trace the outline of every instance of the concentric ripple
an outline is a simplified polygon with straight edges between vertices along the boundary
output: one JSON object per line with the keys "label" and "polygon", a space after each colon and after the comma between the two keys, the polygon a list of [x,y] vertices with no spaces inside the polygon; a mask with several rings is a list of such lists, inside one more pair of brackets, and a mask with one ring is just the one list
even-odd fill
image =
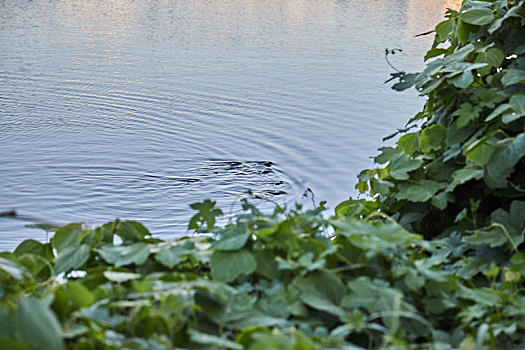
{"label": "concentric ripple", "polygon": [[429,44],[430,37],[414,39],[414,35],[434,27],[446,7],[458,8],[459,0],[428,1],[424,0],[377,1],[339,0],[110,0],[0,0],[0,213],[15,209],[27,222],[0,216],[0,249],[12,248],[28,236],[45,240],[45,233],[23,227],[34,221],[56,223],[80,221],[95,225],[118,218],[143,221],[155,236],[170,237],[186,234],[187,222],[192,213],[188,204],[210,198],[216,200],[226,213],[235,212],[248,191],[264,205],[298,202],[306,187],[332,205],[354,193],[355,175],[371,162],[369,158],[381,144],[381,138],[403,124],[423,104],[412,94],[395,94],[382,84],[391,72],[383,57],[385,47],[403,47],[403,54],[391,58],[393,64],[408,72],[423,66],[419,59]]}

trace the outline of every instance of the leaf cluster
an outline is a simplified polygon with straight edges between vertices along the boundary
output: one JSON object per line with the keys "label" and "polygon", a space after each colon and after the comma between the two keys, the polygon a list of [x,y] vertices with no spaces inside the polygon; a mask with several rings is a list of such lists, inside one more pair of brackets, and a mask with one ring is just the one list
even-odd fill
{"label": "leaf cluster", "polygon": [[521,1],[472,1],[466,0],[460,12],[448,10],[445,21],[436,26],[434,44],[426,56],[428,62],[424,72],[413,74],[401,72],[391,75],[399,81],[392,87],[400,91],[414,86],[427,100],[423,110],[408,122],[407,128],[401,131],[395,147],[384,147],[374,161],[383,167],[361,171],[357,187],[363,193],[370,195],[376,208],[399,221],[406,229],[423,234],[427,238],[442,237],[457,232],[464,236],[472,235],[472,239],[506,251],[514,249],[522,243],[521,226],[515,226],[525,214],[513,208],[520,208],[525,198],[525,84],[525,3]]}
{"label": "leaf cluster", "polygon": [[[525,346],[523,275],[525,271],[525,253],[515,253],[507,265],[499,266],[487,256],[485,262],[465,257],[465,252],[478,248],[456,234],[442,240],[426,241],[419,235],[408,232],[390,218],[373,211],[365,218],[355,217],[365,206],[340,205],[335,216],[324,218],[322,205],[312,210],[275,208],[272,214],[264,214],[245,200],[244,211],[224,227],[211,226],[205,221],[197,229],[215,231],[215,237],[199,235],[172,241],[155,240],[139,222],[117,221],[92,229],[73,224],[59,228],[49,244],[26,239],[14,252],[0,253],[0,348],[16,349],[368,349],[470,349],[494,346]],[[213,205],[194,207],[218,214]]]}

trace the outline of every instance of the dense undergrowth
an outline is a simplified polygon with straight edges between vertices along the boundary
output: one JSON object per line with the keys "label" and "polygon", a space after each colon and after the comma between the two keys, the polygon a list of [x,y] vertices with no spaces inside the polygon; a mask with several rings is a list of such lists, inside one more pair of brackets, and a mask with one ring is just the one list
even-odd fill
{"label": "dense undergrowth", "polygon": [[438,25],[426,70],[418,74],[395,73],[397,90],[415,86],[428,100],[423,111],[411,119],[395,147],[383,148],[375,160],[385,167],[362,171],[357,188],[370,199],[344,201],[329,219],[323,213],[323,205],[311,210],[275,208],[274,212],[266,215],[244,200],[244,211],[223,227],[216,227],[215,220],[221,213],[210,200],[192,205],[198,211],[190,223],[190,228],[209,233],[167,242],[152,238],[142,224],[117,220],[92,230],[75,223],[58,229],[49,244],[27,239],[13,252],[0,253],[0,349],[362,349],[525,349],[525,250],[523,245],[525,225],[525,1],[465,1],[461,12],[448,11],[446,21]]}

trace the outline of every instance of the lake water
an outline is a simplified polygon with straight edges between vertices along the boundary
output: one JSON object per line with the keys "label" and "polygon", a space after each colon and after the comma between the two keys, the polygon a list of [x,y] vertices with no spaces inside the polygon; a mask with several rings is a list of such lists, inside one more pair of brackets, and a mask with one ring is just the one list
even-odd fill
{"label": "lake water", "polygon": [[[354,194],[357,172],[373,163],[370,158],[382,144],[382,138],[402,126],[424,103],[414,92],[396,93],[383,83],[392,71],[383,58],[385,48],[403,48],[403,53],[390,56],[393,64],[401,70],[414,71],[423,67],[422,58],[433,36],[414,38],[416,34],[430,30],[441,20],[447,7],[458,9],[460,0],[27,0],[0,0],[0,211],[14,209],[22,216],[53,223],[84,222],[94,225],[118,218],[142,221],[154,235],[165,238],[183,235],[192,212],[187,204],[209,198],[216,200],[225,213],[235,212],[247,190],[282,204],[300,201],[306,188],[312,188],[317,200],[326,199],[330,207]],[[29,222],[0,217],[0,249],[11,249],[24,238],[45,239],[45,232],[25,227]]]}

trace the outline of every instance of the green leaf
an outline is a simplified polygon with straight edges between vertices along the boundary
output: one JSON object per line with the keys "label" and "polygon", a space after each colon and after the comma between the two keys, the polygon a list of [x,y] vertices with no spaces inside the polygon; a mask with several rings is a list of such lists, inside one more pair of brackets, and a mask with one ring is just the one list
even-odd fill
{"label": "green leaf", "polygon": [[[465,62],[460,62],[465,60],[468,56],[471,53],[475,50],[475,46],[471,43],[468,44],[462,47],[461,46],[455,50],[452,54],[448,55],[444,61],[444,62],[448,63],[446,65],[450,65],[450,62],[457,63],[458,63],[460,67],[465,66],[473,66]],[[452,65],[451,68],[455,68],[456,65]]]}
{"label": "green leaf", "polygon": [[236,279],[240,274],[249,274],[255,271],[257,266],[255,258],[249,251],[243,250],[237,251],[214,251],[211,256],[210,263],[212,278],[225,282],[230,282]]}
{"label": "green leaf", "polygon": [[242,350],[245,348],[241,345],[233,342],[227,339],[223,338],[217,336],[196,331],[195,329],[191,329],[189,333],[190,333],[190,340],[196,343],[213,346],[213,348],[228,349]]}
{"label": "green leaf", "polygon": [[462,128],[466,126],[471,122],[477,120],[479,116],[482,109],[478,106],[473,107],[471,103],[463,103],[458,110],[453,113],[453,116],[458,116],[457,123],[457,128]]}
{"label": "green leaf", "polygon": [[450,35],[454,33],[454,28],[455,30],[456,23],[455,19],[449,19],[438,24],[436,27],[435,31],[439,38],[439,41],[442,42],[446,40]]}
{"label": "green leaf", "polygon": [[411,159],[408,155],[400,154],[390,161],[390,174],[394,179],[401,180],[407,180],[409,177],[408,173],[414,170],[419,168],[424,161],[417,159]]}
{"label": "green leaf", "polygon": [[504,188],[507,184],[507,178],[513,171],[516,164],[525,154],[525,133],[521,133],[515,138],[504,144],[500,144],[490,159],[486,166],[486,173],[485,180],[488,186],[495,188]]}
{"label": "green leaf", "polygon": [[505,14],[504,16],[499,18],[495,20],[489,28],[489,31],[488,29],[489,34],[492,34],[501,27],[502,23],[506,20],[511,17],[518,17],[520,16],[515,13],[520,10],[520,6],[512,6]]}
{"label": "green leaf", "polygon": [[191,208],[198,210],[198,213],[193,216],[190,221],[188,228],[191,229],[198,230],[202,229],[202,225],[206,224],[206,228],[205,230],[209,232],[213,230],[216,221],[216,217],[222,215],[222,211],[220,209],[216,209],[215,206],[216,202],[214,201],[206,200],[200,203],[194,203],[190,205]]}
{"label": "green leaf", "polygon": [[441,125],[432,125],[423,129],[420,136],[419,140],[419,144],[421,149],[424,153],[432,153],[430,152],[441,150],[445,143],[447,132],[447,128]]}
{"label": "green leaf", "polygon": [[34,347],[40,349],[58,350],[64,348],[60,326],[55,316],[51,311],[49,307],[51,299],[47,298],[43,299],[38,299],[34,297],[24,297],[17,302],[17,307],[14,313],[14,327],[16,331],[23,340]]}
{"label": "green leaf", "polygon": [[185,255],[193,254],[195,251],[195,245],[193,241],[187,240],[182,240],[177,242],[178,244],[171,246],[167,249],[163,249],[155,255],[155,259],[160,262],[165,266],[171,269],[172,268],[183,260]]}
{"label": "green leaf", "polygon": [[380,148],[381,154],[377,155],[379,156],[374,157],[374,160],[376,163],[383,164],[387,163],[398,157],[402,154],[402,151],[398,149],[395,149],[391,147],[382,147],[384,148]]}
{"label": "green leaf", "polygon": [[473,289],[462,286],[460,286],[461,293],[459,294],[461,298],[471,300],[477,303],[486,305],[490,307],[499,304],[499,295],[498,291],[489,288],[485,288]]}
{"label": "green leaf", "polygon": [[162,263],[165,267],[172,268],[183,260],[183,254],[188,252],[180,246],[175,246],[168,249],[162,250],[155,255],[155,259]]}
{"label": "green leaf", "polygon": [[503,123],[508,124],[516,120],[520,119],[523,115],[521,115],[513,111],[509,111],[509,112],[503,114],[501,120]]}
{"label": "green leaf", "polygon": [[105,261],[112,264],[116,267],[132,264],[140,265],[145,262],[148,257],[150,252],[150,248],[148,244],[140,242],[125,246],[119,246],[107,245],[100,248],[96,250]]}
{"label": "green leaf", "polygon": [[430,79],[421,86],[417,88],[421,97],[428,94],[439,88],[446,78],[445,77],[441,77],[441,78],[434,79],[432,78]]}
{"label": "green leaf", "polygon": [[45,258],[39,255],[28,253],[20,255],[17,259],[17,263],[22,265],[28,270],[31,275],[36,277],[39,279],[46,279],[50,277],[52,273],[53,269],[49,261]]}
{"label": "green leaf", "polygon": [[409,133],[402,136],[397,142],[398,146],[402,148],[405,154],[410,155],[420,150],[419,145],[419,132],[415,132],[413,133]]}
{"label": "green leaf", "polygon": [[431,199],[438,190],[443,189],[445,185],[431,180],[422,180],[417,183],[402,183],[398,184],[398,191],[396,195],[395,195],[398,200],[402,200],[405,199],[414,202],[425,202]]}
{"label": "green leaf", "polygon": [[382,195],[386,195],[388,194],[390,189],[395,187],[394,183],[391,182],[386,180],[382,180],[373,178],[370,181],[371,188],[373,192],[378,193]]}
{"label": "green leaf", "polygon": [[50,261],[54,259],[53,249],[49,243],[43,244],[42,243],[32,239],[28,239],[19,244],[13,253],[17,256],[20,256],[24,254],[32,254],[40,256]]}
{"label": "green leaf", "polygon": [[17,264],[9,260],[0,257],[0,269],[6,272],[14,278],[18,280],[23,280],[24,278],[30,276],[28,272],[24,267]]}
{"label": "green leaf", "polygon": [[9,339],[0,337],[0,349],[17,350],[31,350],[30,346],[19,341],[13,339]]}
{"label": "green leaf", "polygon": [[82,237],[82,225],[78,223],[74,223],[59,228],[56,230],[51,242],[52,247],[59,253],[69,247],[79,245]]}
{"label": "green leaf", "polygon": [[464,147],[463,153],[467,158],[468,161],[476,164],[480,166],[484,166],[491,158],[496,148],[495,144],[496,144],[495,138],[490,134],[483,138],[472,143],[467,146],[469,147]]}
{"label": "green leaf", "polygon": [[478,68],[477,71],[482,75],[486,75],[490,73],[492,68],[499,68],[502,64],[505,57],[503,52],[496,48],[491,48],[484,52],[480,52],[476,58],[475,63],[487,63],[489,66]]}
{"label": "green leaf", "polygon": [[525,94],[514,94],[510,99],[509,103],[512,108],[517,114],[521,116],[525,115]]}
{"label": "green leaf", "polygon": [[476,91],[477,103],[481,108],[493,109],[507,98],[505,94],[496,88],[490,88],[488,89],[479,89]]}
{"label": "green leaf", "polygon": [[465,242],[475,246],[478,245],[482,245],[486,244],[492,247],[496,247],[501,246],[509,242],[504,233],[500,228],[494,228],[489,230],[478,230],[473,234],[469,236],[464,237]]}
{"label": "green leaf", "polygon": [[86,308],[82,308],[79,312],[81,316],[90,320],[91,321],[96,321],[96,323],[104,325],[106,327],[111,327],[115,328],[125,322],[129,318],[125,316],[118,314],[111,316],[107,308],[102,306],[106,301],[102,300]]}
{"label": "green leaf", "polygon": [[463,22],[474,25],[484,25],[488,24],[492,22],[494,18],[494,16],[491,9],[487,8],[481,8],[473,8],[461,14],[460,17]]}
{"label": "green leaf", "polygon": [[255,332],[249,336],[253,338],[253,342],[248,349],[253,350],[274,350],[291,349],[295,349],[290,338],[282,334],[274,334],[263,332]]}
{"label": "green leaf", "polygon": [[249,236],[242,227],[232,231],[226,231],[222,237],[217,241],[212,244],[212,249],[216,250],[229,251],[241,249],[246,243],[249,237]]}
{"label": "green leaf", "polygon": [[[516,200],[511,203],[508,213],[500,208],[495,211],[491,214],[491,224],[501,224],[506,228],[507,232],[512,240],[514,248],[518,246],[524,241],[525,217],[525,201],[520,201]],[[500,227],[500,234],[503,235],[502,229]],[[505,237],[508,239],[510,237]]]}
{"label": "green leaf", "polygon": [[519,69],[506,69],[505,71],[504,69],[504,74],[501,80],[502,84],[505,86],[521,83],[525,83],[525,70]]}
{"label": "green leaf", "polygon": [[453,191],[456,187],[469,181],[474,179],[477,180],[483,178],[483,169],[476,167],[468,167],[457,170],[453,173],[452,178],[453,176],[453,181],[448,187],[446,191],[448,192]]}
{"label": "green leaf", "polygon": [[87,262],[90,255],[90,248],[86,245],[81,245],[79,246],[71,246],[65,249],[59,254],[55,260],[55,273],[58,274],[62,272],[66,272],[72,269],[78,268]]}
{"label": "green leaf", "polygon": [[363,308],[371,313],[394,310],[400,306],[398,302],[402,300],[403,294],[398,290],[389,286],[388,282],[378,279],[370,279],[369,277],[361,276],[348,283],[348,287],[352,290],[351,294],[345,296],[341,303],[343,307],[354,308]]}
{"label": "green leaf", "polygon": [[490,228],[477,230],[473,235],[465,237],[465,241],[473,245],[487,244],[492,247],[496,247],[508,244],[513,247],[517,247],[524,241],[525,219],[525,201],[519,201],[515,200],[511,204],[508,212],[500,208],[494,211],[491,215],[491,224]]}
{"label": "green leaf", "polygon": [[60,286],[61,290],[64,292],[68,302],[70,303],[77,309],[89,306],[95,302],[95,298],[94,294],[89,291],[82,283],[75,281],[68,281],[68,282]]}
{"label": "green leaf", "polygon": [[470,41],[470,36],[473,31],[473,26],[459,19],[457,22],[457,37],[461,44],[464,44]]}
{"label": "green leaf", "polygon": [[140,274],[126,272],[116,271],[104,271],[103,274],[107,279],[113,282],[121,283],[126,282],[130,280],[138,279],[142,277]]}
{"label": "green leaf", "polygon": [[143,240],[148,236],[150,236],[149,232],[141,223],[133,221],[120,221],[116,229],[116,233],[122,238],[123,242],[139,242]]}
{"label": "green leaf", "polygon": [[407,89],[413,86],[417,80],[419,74],[403,74],[403,75],[399,77],[399,82],[393,85],[392,88],[393,89],[397,91],[402,91]]}
{"label": "green leaf", "polygon": [[279,273],[278,269],[278,265],[275,259],[275,255],[270,252],[266,250],[253,251],[254,256],[256,260],[257,266],[256,271],[267,278],[271,279],[275,279],[278,277]]}
{"label": "green leaf", "polygon": [[426,277],[419,275],[415,269],[411,269],[405,276],[403,280],[403,281],[407,286],[409,288],[414,291],[418,291],[421,287],[423,287],[425,283],[425,278]]}
{"label": "green leaf", "polygon": [[390,249],[396,249],[402,246],[415,242],[419,239],[417,235],[411,234],[403,229],[400,225],[392,223],[382,224],[378,224],[352,219],[354,220],[336,221],[332,222],[337,229],[338,234],[342,235],[347,238],[352,245],[363,250],[367,256],[371,257],[377,254]]}
{"label": "green leaf", "polygon": [[433,196],[431,202],[433,206],[437,208],[442,210],[446,208],[448,203],[448,196],[447,192],[441,192],[438,194]]}
{"label": "green leaf", "polygon": [[299,289],[301,293],[300,297],[303,301],[305,303],[311,307],[337,315],[341,315],[345,312],[339,306],[346,292],[345,286],[337,276],[328,272],[321,270],[317,270],[310,273],[305,277],[298,277],[292,284]]}
{"label": "green leaf", "polygon": [[473,82],[474,80],[472,72],[469,69],[468,71],[464,71],[460,74],[452,78],[448,79],[450,83],[451,83],[456,87],[460,89],[465,89],[470,86]]}
{"label": "green leaf", "polygon": [[492,112],[486,117],[485,122],[491,121],[492,120],[496,118],[503,113],[511,108],[510,104],[501,104]]}

